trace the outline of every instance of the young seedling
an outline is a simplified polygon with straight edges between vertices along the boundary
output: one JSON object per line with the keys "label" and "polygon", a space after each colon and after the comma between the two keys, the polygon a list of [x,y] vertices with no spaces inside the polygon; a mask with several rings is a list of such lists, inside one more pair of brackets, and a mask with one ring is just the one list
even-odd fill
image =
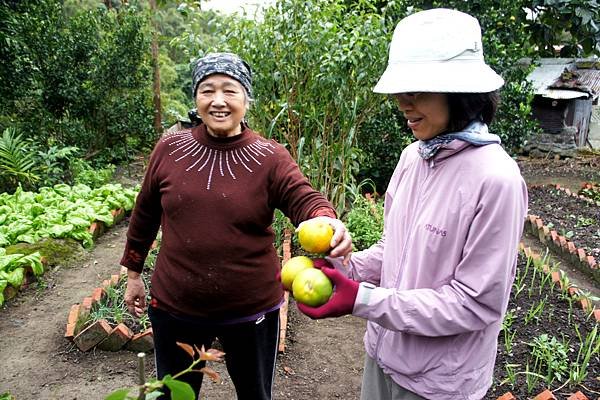
{"label": "young seedling", "polygon": [[193,372],[205,374],[212,380],[218,383],[220,380],[220,375],[209,367],[196,368],[200,363],[212,361],[219,362],[223,361],[224,352],[214,349],[205,350],[203,346],[200,349],[196,346],[178,342],[177,345],[189,354],[193,361],[189,367],[172,376],[168,375],[159,380],[153,379],[149,381],[145,381],[145,375],[143,363],[143,357],[138,358],[138,375],[139,385],[135,387],[131,388],[120,389],[110,394],[105,400],[146,400],[155,399],[164,393],[160,392],[165,386],[171,391],[171,399],[186,400],[194,400],[196,397],[194,391],[188,383],[178,380],[182,375]]}

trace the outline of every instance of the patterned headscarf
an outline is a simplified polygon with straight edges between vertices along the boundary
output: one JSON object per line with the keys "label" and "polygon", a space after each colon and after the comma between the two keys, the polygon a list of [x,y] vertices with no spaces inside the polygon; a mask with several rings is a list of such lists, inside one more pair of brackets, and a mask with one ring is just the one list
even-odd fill
{"label": "patterned headscarf", "polygon": [[244,87],[249,98],[252,99],[252,74],[250,66],[238,56],[232,53],[210,53],[194,61],[193,66],[192,77],[193,83],[192,87],[193,91],[192,95],[195,97],[197,88],[200,82],[210,75],[219,73],[227,75],[236,80]]}

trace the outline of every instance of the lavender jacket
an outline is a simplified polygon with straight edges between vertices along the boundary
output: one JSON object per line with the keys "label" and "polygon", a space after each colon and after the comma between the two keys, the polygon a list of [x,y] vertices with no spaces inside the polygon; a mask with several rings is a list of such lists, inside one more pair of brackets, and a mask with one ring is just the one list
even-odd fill
{"label": "lavender jacket", "polygon": [[385,223],[383,239],[369,249],[353,254],[348,274],[353,278],[377,286],[361,283],[352,315],[368,319],[364,343],[368,354],[399,385],[428,399],[482,399],[491,385],[497,348],[497,338],[506,309],[515,272],[518,247],[527,210],[527,190],[517,165],[497,143],[479,147],[454,139],[427,162],[418,156],[416,141],[405,149],[390,181],[385,197]]}

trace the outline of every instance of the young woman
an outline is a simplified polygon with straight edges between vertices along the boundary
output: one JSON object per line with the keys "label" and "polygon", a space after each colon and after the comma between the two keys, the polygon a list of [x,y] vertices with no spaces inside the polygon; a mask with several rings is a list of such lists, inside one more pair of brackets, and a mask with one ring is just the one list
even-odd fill
{"label": "young woman", "polygon": [[[331,204],[317,191],[313,189],[285,148],[272,140],[267,140],[251,130],[244,121],[252,93],[250,67],[236,55],[228,53],[212,53],[196,61],[193,72],[193,91],[201,123],[194,128],[165,135],[157,144],[152,154],[128,229],[126,246],[121,264],[128,268],[128,280],[125,300],[131,312],[140,315],[145,307],[145,291],[140,276],[147,253],[160,227],[162,231],[161,247],[152,276],[151,299],[148,310],[153,330],[158,378],[182,371],[190,365],[191,359],[175,342],[180,342],[209,348],[217,337],[224,348],[227,369],[234,384],[239,399],[271,399],[271,394],[279,331],[278,311],[283,300],[283,290],[277,279],[280,263],[274,247],[274,235],[271,225],[277,207],[296,224],[315,217],[327,220],[334,228],[331,256],[347,256],[351,250],[351,240],[342,222],[338,220]],[[200,372],[182,376],[199,393],[203,377]]]}
{"label": "young woman", "polygon": [[335,269],[322,268],[335,284],[335,292],[327,304],[317,308],[298,305],[301,311],[315,319],[351,314],[368,320],[365,338],[366,357],[361,396],[362,400],[419,399],[481,399],[490,388],[497,348],[497,338],[506,309],[515,272],[518,247],[527,207],[526,186],[516,164],[500,145],[499,137],[487,132],[494,116],[503,79],[484,63],[479,22],[468,14],[446,9],[433,9],[408,16],[397,25],[391,42],[388,67],[373,90],[393,95],[417,141],[404,150],[385,194],[384,235],[375,246],[352,255],[348,270],[332,257]]}

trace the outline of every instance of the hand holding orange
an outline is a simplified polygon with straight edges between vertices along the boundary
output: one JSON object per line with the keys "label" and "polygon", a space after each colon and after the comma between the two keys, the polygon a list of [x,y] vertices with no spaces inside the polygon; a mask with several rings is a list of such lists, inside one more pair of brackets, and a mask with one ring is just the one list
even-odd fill
{"label": "hand holding orange", "polygon": [[281,272],[281,281],[285,289],[292,292],[292,284],[295,278],[299,272],[305,269],[314,267],[313,262],[311,259],[305,256],[298,256],[290,258],[282,267]]}
{"label": "hand holding orange", "polygon": [[334,233],[332,226],[328,223],[326,219],[322,219],[318,217],[302,222],[296,230],[300,246],[306,251],[312,253],[327,253],[331,248],[330,243]]}
{"label": "hand holding orange", "polygon": [[295,278],[292,285],[294,298],[301,303],[313,307],[317,307],[326,303],[332,295],[333,287],[330,280],[321,270],[314,268],[308,268],[299,272]]}

